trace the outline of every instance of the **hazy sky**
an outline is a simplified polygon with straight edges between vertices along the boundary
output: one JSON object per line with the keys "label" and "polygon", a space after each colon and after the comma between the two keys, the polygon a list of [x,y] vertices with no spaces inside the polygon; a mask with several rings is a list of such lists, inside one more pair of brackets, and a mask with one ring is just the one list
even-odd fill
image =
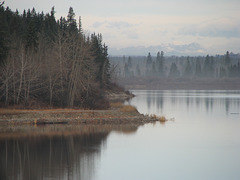
{"label": "hazy sky", "polygon": [[224,54],[227,50],[236,53],[240,53],[240,0],[20,0],[5,0],[5,6],[9,6],[13,10],[17,9],[21,12],[25,9],[35,7],[37,12],[44,11],[44,13],[50,12],[52,6],[55,6],[56,18],[67,15],[69,7],[73,7],[76,17],[81,16],[84,30],[91,32],[102,33],[104,42],[111,48],[122,48],[134,46],[152,46],[163,45],[170,48],[174,45],[183,45],[193,43],[199,44],[201,48],[195,49],[196,53],[213,54]]}

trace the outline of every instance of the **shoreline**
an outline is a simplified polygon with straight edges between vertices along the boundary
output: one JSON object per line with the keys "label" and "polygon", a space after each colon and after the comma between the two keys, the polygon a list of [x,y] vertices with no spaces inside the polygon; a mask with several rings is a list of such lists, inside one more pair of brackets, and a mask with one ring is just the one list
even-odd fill
{"label": "shoreline", "polygon": [[132,78],[124,79],[119,79],[118,83],[126,89],[145,90],[240,90],[240,78],[187,78],[152,78],[148,77],[142,78],[138,77],[134,77]]}
{"label": "shoreline", "polygon": [[168,120],[152,115],[144,115],[139,113],[134,106],[123,105],[122,103],[113,103],[110,109],[106,110],[93,110],[71,109],[51,109],[31,110],[9,109],[0,108],[0,138],[9,137],[7,136],[15,137],[19,136],[50,135],[59,135],[77,133],[81,133],[81,127],[91,125],[97,125],[101,128],[105,125],[115,126],[124,125],[131,125],[138,126],[143,125],[149,123],[153,123],[158,122],[163,123]]}

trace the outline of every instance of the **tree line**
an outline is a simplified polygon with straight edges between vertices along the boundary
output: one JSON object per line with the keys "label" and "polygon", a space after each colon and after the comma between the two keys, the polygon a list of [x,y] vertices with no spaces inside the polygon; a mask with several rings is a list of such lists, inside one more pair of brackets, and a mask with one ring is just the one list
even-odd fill
{"label": "tree line", "polygon": [[144,57],[133,57],[129,56],[127,59],[125,56],[121,57],[111,57],[110,61],[118,67],[117,71],[117,77],[120,78],[143,77],[156,78],[240,78],[240,55],[227,52],[223,55],[210,56],[208,55],[204,56],[192,57],[187,56],[177,57],[178,56],[165,57],[163,51],[160,52],[158,52],[156,56],[152,56],[150,52]]}
{"label": "tree line", "polygon": [[0,103],[3,105],[26,105],[30,106],[33,104],[38,103],[51,106],[70,107],[97,108],[103,108],[105,102],[103,92],[111,87],[110,65],[108,55],[108,48],[102,41],[102,34],[94,34],[87,35],[82,31],[81,18],[77,21],[72,7],[70,7],[66,18],[62,17],[56,21],[54,6],[50,13],[44,14],[43,12],[37,13],[35,9],[24,10],[22,14],[17,11],[13,12],[9,7],[5,8],[3,3],[0,2]]}

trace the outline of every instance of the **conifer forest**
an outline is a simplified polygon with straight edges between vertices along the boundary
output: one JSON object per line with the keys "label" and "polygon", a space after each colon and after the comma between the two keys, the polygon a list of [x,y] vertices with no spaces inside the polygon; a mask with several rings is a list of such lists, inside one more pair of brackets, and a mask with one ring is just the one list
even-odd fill
{"label": "conifer forest", "polygon": [[[240,71],[240,54],[229,53],[228,50],[225,54],[212,56],[208,55],[204,56],[196,56],[192,57],[188,56],[165,56],[163,51],[159,51],[156,55],[151,55],[150,51],[146,56],[134,56],[110,57],[110,63],[116,67],[115,73],[116,79],[119,79],[119,83],[128,87],[136,89],[140,88],[165,89],[179,89],[186,89],[186,83],[190,89],[195,89],[193,88],[202,89],[231,89],[231,88],[235,89],[239,87]],[[213,85],[218,84],[218,87]],[[206,86],[202,85],[206,83]]]}

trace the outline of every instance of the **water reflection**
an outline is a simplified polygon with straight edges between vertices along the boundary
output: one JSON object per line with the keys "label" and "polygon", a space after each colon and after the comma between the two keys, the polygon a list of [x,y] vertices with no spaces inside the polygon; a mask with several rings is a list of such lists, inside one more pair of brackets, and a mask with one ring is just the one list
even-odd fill
{"label": "water reflection", "polygon": [[[132,99],[129,103],[135,106],[142,111],[149,114],[152,112],[166,113],[169,109],[173,110],[174,109],[180,109],[185,112],[188,112],[194,110],[201,109],[205,109],[205,113],[213,113],[213,111],[218,111],[225,112],[225,115],[228,115],[232,113],[240,113],[240,91],[225,91],[219,90],[209,91],[201,90],[203,91],[187,90],[188,91],[182,90],[175,90],[153,91],[137,90],[132,92],[139,97]],[[144,104],[147,104],[147,107],[144,107]],[[145,108],[148,111],[144,111]]]}
{"label": "water reflection", "polygon": [[[1,171],[1,175],[0,179],[36,179],[44,179],[48,177],[52,178],[61,179],[90,179],[93,173],[91,172],[94,168],[94,159],[96,159],[99,154],[100,145],[106,140],[107,133],[99,133],[99,134],[79,136],[46,138],[29,138],[6,140],[0,142],[1,150],[1,162],[2,166]],[[81,173],[82,170],[85,173]]]}
{"label": "water reflection", "polygon": [[149,110],[151,107],[152,99],[155,99],[153,98],[152,97],[151,95],[148,91],[147,98],[147,105]]}
{"label": "water reflection", "polygon": [[[113,126],[109,125],[95,126],[86,126],[75,127],[74,125],[73,131],[61,132],[62,135],[57,134],[60,132],[50,132],[39,135],[31,131],[31,127],[29,127],[30,131],[26,134],[21,132],[13,133],[13,136],[8,136],[4,138],[4,134],[0,134],[0,179],[26,180],[51,179],[69,179],[67,180],[80,179],[87,180],[94,179],[96,164],[100,158],[101,154],[101,150],[105,148],[107,137],[111,131],[115,131],[128,134],[136,132],[138,126],[117,125]],[[62,128],[55,126],[55,129]],[[68,127],[69,131],[70,127]]]}
{"label": "water reflection", "polygon": [[[160,93],[157,97],[157,108],[162,110],[163,108],[163,92],[161,95]],[[175,103],[175,99],[174,98],[173,105]]]}

